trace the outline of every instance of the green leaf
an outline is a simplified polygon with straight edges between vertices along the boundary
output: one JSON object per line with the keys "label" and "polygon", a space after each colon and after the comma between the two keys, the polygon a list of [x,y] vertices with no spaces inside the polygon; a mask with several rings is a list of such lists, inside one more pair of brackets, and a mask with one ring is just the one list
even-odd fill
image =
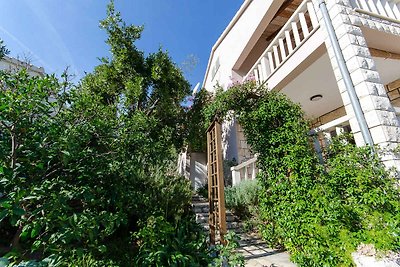
{"label": "green leaf", "polygon": [[31,232],[31,238],[34,238],[39,235],[41,227],[38,223],[36,224],[35,225]]}
{"label": "green leaf", "polygon": [[107,247],[105,245],[102,245],[98,246],[98,249],[100,253],[105,253],[107,251]]}
{"label": "green leaf", "polygon": [[5,218],[6,218],[8,214],[8,210],[2,210],[0,213],[0,222]]}
{"label": "green leaf", "polygon": [[38,248],[42,245],[42,241],[38,240],[37,240],[33,242],[32,247],[32,251],[34,251],[38,249],[40,249]]}
{"label": "green leaf", "polygon": [[18,207],[14,207],[12,210],[13,214],[19,216],[21,216],[25,214],[26,213],[24,209]]}

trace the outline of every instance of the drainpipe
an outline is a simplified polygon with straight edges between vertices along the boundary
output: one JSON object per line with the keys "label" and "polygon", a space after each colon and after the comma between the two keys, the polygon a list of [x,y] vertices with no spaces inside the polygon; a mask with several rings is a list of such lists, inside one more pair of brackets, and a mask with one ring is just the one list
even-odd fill
{"label": "drainpipe", "polygon": [[374,144],[372,138],[371,134],[367,125],[363,111],[362,111],[360,103],[353,84],[350,75],[349,71],[346,65],[344,57],[341,49],[335,32],[324,0],[319,0],[319,7],[321,11],[322,15],[328,34],[330,41],[331,41],[335,56],[337,60],[339,68],[345,84],[350,100],[352,106],[355,113],[356,118],[361,131],[365,144],[373,147]]}

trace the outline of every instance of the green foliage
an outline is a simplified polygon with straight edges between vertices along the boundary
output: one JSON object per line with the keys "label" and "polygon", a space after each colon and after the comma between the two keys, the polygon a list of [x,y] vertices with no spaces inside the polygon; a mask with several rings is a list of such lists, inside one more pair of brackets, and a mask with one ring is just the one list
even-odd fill
{"label": "green foliage", "polygon": [[9,51],[4,44],[4,41],[0,39],[0,59],[2,59],[5,55],[9,54]]}
{"label": "green foliage", "polygon": [[208,183],[207,183],[203,186],[199,187],[196,191],[197,194],[206,199],[208,199]]}
{"label": "green foliage", "polygon": [[258,212],[257,213],[258,207],[258,196],[260,192],[260,187],[257,180],[249,180],[241,182],[237,185],[230,187],[225,188],[225,198],[226,208],[231,210],[242,220],[247,218],[251,216],[255,216]]}
{"label": "green foliage", "polygon": [[233,232],[228,232],[225,238],[227,245],[220,245],[210,248],[207,243],[207,237],[202,227],[195,222],[194,216],[190,215],[183,218],[177,223],[169,223],[162,217],[150,217],[142,228],[132,236],[139,248],[139,252],[135,259],[135,266],[244,266],[244,260],[243,256],[235,251],[239,246],[237,235]]}
{"label": "green foliage", "polygon": [[213,254],[218,255],[213,261],[212,266],[227,266],[244,267],[244,256],[239,253],[235,252],[235,251],[239,246],[239,241],[238,237],[235,233],[235,232],[228,231],[228,232],[225,236],[226,245],[225,246],[220,244],[215,247],[214,250]]}
{"label": "green foliage", "polygon": [[276,246],[282,246],[290,251],[294,260],[301,266],[353,266],[350,254],[360,243],[373,244],[380,250],[400,250],[400,217],[400,193],[394,179],[382,164],[376,154],[372,154],[370,148],[358,148],[348,142],[341,140],[334,141],[327,153],[326,166],[319,165],[314,152],[311,147],[308,135],[309,127],[301,108],[280,94],[268,91],[262,86],[257,86],[253,81],[240,85],[235,85],[226,92],[218,91],[214,101],[205,112],[209,121],[215,114],[222,119],[231,110],[235,110],[235,115],[244,130],[249,144],[254,152],[258,154],[258,167],[263,171],[257,176],[261,186],[259,197],[262,222],[261,231],[266,241]]}
{"label": "green foliage", "polygon": [[192,106],[187,113],[187,142],[189,147],[189,151],[194,152],[206,152],[206,134],[208,124],[204,116],[203,112],[205,108],[209,103],[211,99],[211,94],[204,89],[202,89],[195,95]]}
{"label": "green foliage", "polygon": [[167,222],[163,217],[150,217],[145,224],[134,236],[136,242],[139,247],[139,252],[135,261],[135,266],[206,266],[212,260],[208,253],[208,249],[205,235],[203,233],[203,229],[195,221],[193,217],[188,217],[175,224]]}
{"label": "green foliage", "polygon": [[168,54],[160,49],[155,53],[151,53],[147,56],[136,47],[135,43],[140,37],[144,28],[132,25],[126,25],[122,19],[120,13],[115,11],[113,1],[108,5],[107,18],[100,22],[101,28],[105,30],[108,35],[107,43],[109,44],[112,58],[102,58],[102,64],[96,67],[93,73],[88,74],[82,81],[82,88],[99,96],[100,100],[104,103],[117,105],[120,113],[130,116],[139,112],[143,113],[144,119],[148,116],[164,135],[166,141],[174,143],[176,149],[181,148],[185,135],[183,128],[185,116],[185,111],[181,104],[184,99],[190,92],[190,86],[183,76],[182,72],[171,59]]}
{"label": "green foliage", "polygon": [[[108,17],[100,24],[107,31],[111,54],[111,59],[102,59],[102,63],[76,86],[69,84],[66,74],[60,82],[54,76],[30,77],[25,70],[16,73],[0,72],[0,253],[18,264],[22,259],[55,257],[60,266],[72,266],[67,262],[75,262],[83,266],[130,266],[136,254],[142,252],[130,238],[132,233],[137,232],[145,235],[147,225],[138,224],[159,217],[159,234],[175,242],[170,231],[163,225],[184,225],[178,230],[181,239],[195,245],[202,241],[202,237],[192,235],[192,229],[197,229],[194,224],[184,223],[191,197],[190,185],[186,179],[175,174],[176,151],[182,144],[185,131],[183,122],[185,111],[181,103],[189,91],[189,85],[180,71],[165,52],[161,51],[147,56],[134,45],[143,28],[125,24],[111,2],[108,9]],[[168,248],[178,254],[183,250],[174,243]],[[202,245],[193,254],[204,252]]]}

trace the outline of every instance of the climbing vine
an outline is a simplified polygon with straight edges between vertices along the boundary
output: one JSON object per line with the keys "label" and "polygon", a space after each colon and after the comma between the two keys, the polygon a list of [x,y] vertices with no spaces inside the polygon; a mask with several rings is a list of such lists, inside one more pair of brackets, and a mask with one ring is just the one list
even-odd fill
{"label": "climbing vine", "polygon": [[293,260],[301,266],[352,266],[351,252],[355,251],[360,244],[370,244],[381,251],[396,250],[400,249],[400,202],[399,191],[395,186],[395,181],[380,161],[376,154],[371,154],[368,148],[359,148],[344,140],[334,140],[327,153],[325,166],[320,165],[310,143],[309,125],[300,106],[292,102],[282,94],[268,91],[266,87],[251,81],[243,84],[236,84],[226,91],[218,89],[213,102],[202,112],[209,122],[214,116],[223,119],[230,111],[234,111],[235,117],[243,128],[248,142],[254,152],[258,154],[258,167],[262,170],[257,177],[261,188],[259,199],[262,222],[260,231],[267,242],[274,246],[284,247],[290,251]]}

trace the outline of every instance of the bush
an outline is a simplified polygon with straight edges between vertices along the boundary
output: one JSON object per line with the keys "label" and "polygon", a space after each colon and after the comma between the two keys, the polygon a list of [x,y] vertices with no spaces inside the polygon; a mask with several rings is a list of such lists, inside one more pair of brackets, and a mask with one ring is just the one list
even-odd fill
{"label": "bush", "polygon": [[248,181],[243,181],[237,185],[230,187],[225,188],[225,199],[226,207],[234,212],[240,219],[244,219],[248,218],[257,213],[258,201],[258,197],[260,189],[257,180],[246,180]]}
{"label": "bush", "polygon": [[208,199],[208,183],[206,183],[206,184],[200,187],[196,190],[196,193],[200,196],[206,199]]}
{"label": "bush", "polygon": [[176,223],[172,224],[168,222],[162,217],[150,217],[140,230],[133,235],[136,244],[139,248],[139,252],[136,256],[134,266],[217,266],[244,266],[244,259],[242,255],[235,252],[239,245],[237,237],[234,232],[228,232],[225,238],[227,246],[219,245],[210,248],[207,243],[207,237],[202,227],[195,222],[194,214],[186,216]]}
{"label": "bush", "polygon": [[178,223],[174,224],[169,223],[162,217],[150,217],[140,230],[134,234],[134,238],[139,250],[135,260],[135,266],[170,266],[174,265],[179,266],[207,266],[211,261],[211,256],[209,255],[208,246],[206,241],[206,237],[203,233],[203,229],[196,223],[193,217],[182,218]]}

